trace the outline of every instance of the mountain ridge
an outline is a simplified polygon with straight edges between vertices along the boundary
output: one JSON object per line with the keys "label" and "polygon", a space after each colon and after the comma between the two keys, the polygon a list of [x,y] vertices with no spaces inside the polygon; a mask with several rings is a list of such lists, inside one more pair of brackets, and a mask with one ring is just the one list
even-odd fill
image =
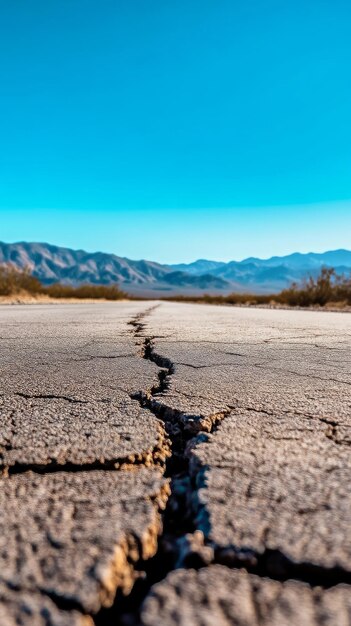
{"label": "mountain ridge", "polygon": [[172,291],[176,288],[187,291],[209,289],[215,291],[230,288],[230,284],[224,279],[210,275],[192,276],[188,273],[178,271],[152,261],[143,260],[135,261],[109,253],[99,252],[90,253],[83,250],[75,250],[45,243],[31,242],[22,242],[10,243],[0,242],[0,264],[12,264],[19,268],[28,267],[33,274],[44,284],[59,282],[72,285],[76,285],[84,283],[99,284],[108,284],[117,283],[123,288],[130,292],[137,292],[143,295],[143,290],[167,292]]}
{"label": "mountain ridge", "polygon": [[322,253],[294,253],[284,256],[273,256],[267,259],[249,257],[240,261],[233,260],[228,262],[199,259],[193,262],[167,265],[143,259],[133,260],[110,253],[100,252],[87,252],[81,249],[76,250],[45,243],[20,241],[15,243],[0,242],[0,264],[11,263],[20,268],[26,267],[45,284],[60,282],[73,285],[85,283],[100,284],[117,283],[128,292],[145,296],[150,295],[154,296],[179,293],[228,293],[232,291],[250,291],[254,293],[274,293],[288,286],[291,282],[300,280],[309,274],[316,275],[322,266],[333,267],[340,273],[351,272],[351,251],[344,249],[333,250]]}

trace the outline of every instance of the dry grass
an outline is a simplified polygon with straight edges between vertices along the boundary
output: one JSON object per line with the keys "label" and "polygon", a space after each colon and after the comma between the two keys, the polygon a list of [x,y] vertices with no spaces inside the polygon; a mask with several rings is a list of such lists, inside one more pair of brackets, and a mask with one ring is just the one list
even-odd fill
{"label": "dry grass", "polygon": [[89,301],[106,300],[113,301],[126,299],[127,295],[116,285],[92,285],[88,284],[75,287],[56,283],[46,286],[33,276],[28,269],[20,270],[11,265],[0,266],[0,297],[2,302],[25,302],[64,301]]}
{"label": "dry grass", "polygon": [[331,268],[322,268],[320,274],[316,278],[310,277],[304,280],[300,284],[294,283],[288,288],[277,294],[262,295],[248,294],[239,294],[235,293],[225,296],[212,296],[207,294],[201,297],[181,296],[170,297],[165,299],[180,302],[193,302],[213,304],[222,304],[252,306],[262,305],[275,307],[326,307],[333,310],[346,309],[351,306],[351,278],[336,274],[335,270]]}

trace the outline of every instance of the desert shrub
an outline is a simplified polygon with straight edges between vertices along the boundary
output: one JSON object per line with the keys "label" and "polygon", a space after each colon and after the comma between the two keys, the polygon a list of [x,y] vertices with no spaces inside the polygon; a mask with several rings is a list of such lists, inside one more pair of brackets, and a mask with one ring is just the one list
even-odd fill
{"label": "desert shrub", "polygon": [[77,286],[64,285],[60,283],[54,283],[48,286],[44,286],[37,278],[33,276],[28,268],[20,269],[13,265],[4,265],[0,267],[0,296],[7,296],[16,295],[20,293],[25,293],[31,295],[46,295],[53,298],[103,299],[110,300],[118,300],[126,297],[125,293],[119,289],[118,285],[91,285],[89,284]]}
{"label": "desert shrub", "polygon": [[41,293],[42,287],[40,281],[31,274],[29,268],[25,268],[20,270],[11,264],[0,266],[0,295],[15,295],[21,292],[26,292],[32,294],[36,294]]}
{"label": "desert shrub", "polygon": [[290,288],[282,291],[278,296],[280,301],[291,306],[324,306],[329,303],[334,302],[344,302],[351,305],[351,278],[336,274],[335,269],[323,267],[319,275],[315,278],[311,276],[307,279],[302,281],[301,284],[292,284]]}
{"label": "desert shrub", "polygon": [[44,293],[53,298],[66,298],[89,299],[95,299],[118,300],[126,297],[125,293],[119,289],[117,285],[96,285],[88,284],[77,286],[64,285],[60,283],[54,283],[42,289]]}
{"label": "desert shrub", "polygon": [[253,306],[256,305],[268,305],[273,306],[277,304],[291,306],[309,307],[310,306],[324,306],[331,303],[340,306],[351,305],[351,276],[338,275],[333,268],[329,268],[323,267],[317,277],[310,276],[299,283],[294,283],[288,288],[276,294],[265,295],[261,294],[233,293],[225,296],[204,294],[204,296],[174,296],[166,299],[183,302],[200,302],[214,304],[224,304]]}

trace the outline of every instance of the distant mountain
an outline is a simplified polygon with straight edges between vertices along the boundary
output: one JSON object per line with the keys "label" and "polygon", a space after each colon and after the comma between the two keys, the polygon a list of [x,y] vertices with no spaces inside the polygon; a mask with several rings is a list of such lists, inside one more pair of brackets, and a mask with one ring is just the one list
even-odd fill
{"label": "distant mountain", "polygon": [[263,259],[252,257],[240,261],[220,262],[202,259],[189,264],[166,265],[144,260],[137,261],[102,252],[89,253],[82,250],[74,250],[42,243],[31,243],[21,242],[12,244],[0,243],[0,264],[12,263],[21,268],[27,267],[44,283],[61,282],[74,285],[85,283],[102,284],[117,283],[128,292],[144,296],[156,296],[177,293],[181,294],[222,293],[245,291],[256,293],[274,293],[286,287],[293,281],[299,281],[306,276],[318,274],[322,266],[335,267],[338,273],[349,273],[351,269],[351,251],[343,250],[304,254],[294,253],[286,256]]}
{"label": "distant mountain", "polygon": [[173,270],[173,268],[161,265],[155,262],[142,260],[136,261],[101,252],[89,253],[82,250],[74,250],[43,243],[31,243],[23,242],[8,244],[0,242],[0,264],[12,263],[20,268],[28,267],[35,276],[45,284],[56,282],[74,285],[85,283],[100,284],[106,284],[117,283],[123,288],[130,292],[136,291],[142,295],[143,291],[173,291],[178,289],[187,291],[216,290],[230,289],[230,284],[223,278],[210,275],[192,276],[188,273]]}
{"label": "distant mountain", "polygon": [[303,254],[299,253],[295,253],[285,256],[274,256],[268,259],[249,258],[241,261],[242,264],[251,263],[255,263],[262,266],[271,267],[282,265],[296,269],[299,267],[304,269],[309,268],[319,268],[323,266],[336,267],[351,267],[351,251],[343,249],[332,251],[321,253],[309,253]]}
{"label": "distant mountain", "polygon": [[37,277],[44,283],[59,281],[69,284],[76,284],[85,282],[106,284],[115,282],[132,283],[154,282],[162,279],[170,270],[156,263],[145,261],[133,261],[110,254],[100,252],[90,253],[80,250],[73,250],[43,243],[29,243],[21,242],[12,244],[0,243],[0,263],[13,263],[19,267],[29,267],[33,273]]}
{"label": "distant mountain", "polygon": [[213,273],[213,271],[225,266],[227,264],[224,262],[210,261],[208,260],[200,259],[196,261],[188,264],[179,264],[167,266],[174,270],[181,271],[185,271],[192,274],[197,275],[209,273]]}
{"label": "distant mountain", "polygon": [[251,257],[239,262],[235,261],[216,264],[216,262],[203,260],[194,262],[188,265],[184,264],[175,267],[181,267],[182,271],[187,271],[192,275],[202,275],[201,267],[209,263],[213,266],[211,274],[217,277],[222,278],[233,284],[233,291],[241,291],[245,290],[260,293],[276,292],[285,288],[294,281],[299,281],[309,275],[317,276],[322,266],[335,268],[338,273],[349,273],[351,269],[351,251],[341,249],[322,253],[309,253],[305,254],[295,253],[285,256],[262,259]]}
{"label": "distant mountain", "polygon": [[305,269],[325,266],[334,267],[338,267],[343,266],[351,268],[351,251],[340,249],[321,253],[295,253],[285,256],[274,256],[267,259],[263,259],[252,257],[247,258],[241,261],[220,262],[201,259],[188,264],[184,264],[170,265],[171,268],[196,274],[201,274],[205,272],[216,273],[226,272],[227,268],[240,266],[263,267],[274,267],[279,266],[290,267],[296,269],[300,267]]}
{"label": "distant mountain", "polygon": [[186,272],[175,271],[167,274],[164,279],[168,284],[176,286],[193,286],[202,289],[212,288],[217,289],[224,289],[229,287],[229,282],[219,277],[214,276],[210,274],[203,274],[194,276]]}

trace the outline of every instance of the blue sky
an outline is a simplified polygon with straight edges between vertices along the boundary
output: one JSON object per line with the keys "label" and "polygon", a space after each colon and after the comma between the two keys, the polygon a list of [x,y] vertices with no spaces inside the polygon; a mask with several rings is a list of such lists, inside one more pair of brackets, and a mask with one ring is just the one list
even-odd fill
{"label": "blue sky", "polygon": [[0,7],[0,238],[7,241],[38,240],[93,250],[100,249],[135,258],[150,258],[161,261],[192,260],[199,257],[228,259],[351,246],[351,40],[349,33],[351,6],[347,0],[242,1],[228,0],[99,0],[39,0],[11,0]]}

